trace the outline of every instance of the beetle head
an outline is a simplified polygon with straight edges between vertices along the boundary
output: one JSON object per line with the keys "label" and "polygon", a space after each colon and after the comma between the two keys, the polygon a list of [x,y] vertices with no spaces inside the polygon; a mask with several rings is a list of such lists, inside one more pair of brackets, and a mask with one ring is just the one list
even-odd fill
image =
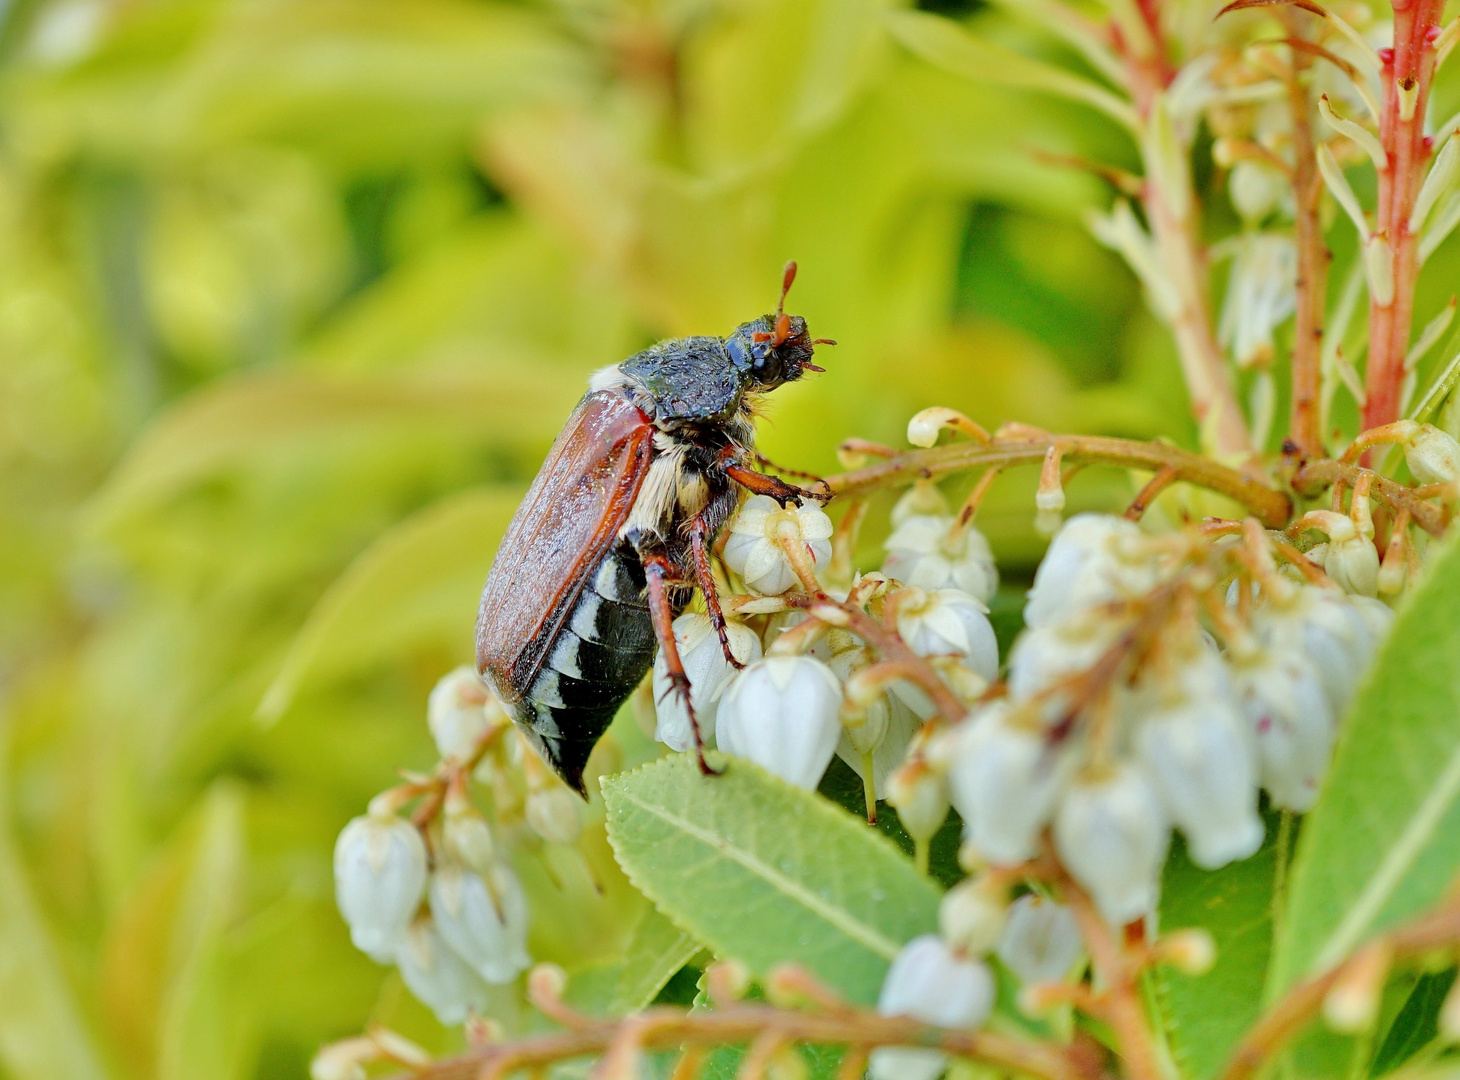
{"label": "beetle head", "polygon": [[786,296],[796,275],[796,262],[787,262],[783,275],[783,286],[776,311],[739,326],[728,342],[732,355],[744,364],[744,371],[755,390],[768,390],[800,378],[804,372],[825,370],[812,362],[815,344],[836,344],[830,339],[810,339],[805,318],[784,313]]}

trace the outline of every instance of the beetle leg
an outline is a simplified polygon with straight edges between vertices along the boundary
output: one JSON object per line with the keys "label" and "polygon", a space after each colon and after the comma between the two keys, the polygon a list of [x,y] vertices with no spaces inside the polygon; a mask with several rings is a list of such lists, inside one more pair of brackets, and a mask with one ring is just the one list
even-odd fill
{"label": "beetle leg", "polygon": [[763,469],[770,470],[785,476],[791,476],[812,481],[814,485],[819,485],[829,490],[825,480],[820,476],[805,471],[788,468],[778,465],[757,451],[754,456],[756,464]]}
{"label": "beetle leg", "polygon": [[695,575],[705,601],[709,618],[721,645],[723,654],[728,662],[737,670],[746,666],[733,655],[729,642],[726,622],[719,600],[709,558],[709,522],[703,510],[691,522],[690,531],[691,551]]}
{"label": "beetle leg", "polygon": [[825,491],[808,490],[788,483],[776,477],[758,473],[735,464],[728,464],[724,466],[724,473],[731,479],[754,494],[768,495],[777,500],[783,507],[796,500],[808,498],[824,503],[830,500],[833,494],[828,487]]}
{"label": "beetle leg", "polygon": [[700,770],[705,776],[720,774],[707,763],[702,733],[691,702],[690,683],[679,655],[673,631],[673,606],[670,599],[669,590],[673,574],[668,558],[662,551],[640,552],[646,576],[648,599],[652,624],[658,644],[664,656],[670,684],[670,692],[677,693],[683,703],[690,721]]}

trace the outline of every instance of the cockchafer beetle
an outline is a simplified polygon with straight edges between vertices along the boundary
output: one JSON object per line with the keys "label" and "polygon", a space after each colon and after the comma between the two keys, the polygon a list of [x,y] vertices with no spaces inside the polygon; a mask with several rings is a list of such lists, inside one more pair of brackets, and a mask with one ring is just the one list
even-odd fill
{"label": "cockchafer beetle", "polygon": [[741,325],[727,338],[701,336],[662,342],[592,376],[587,393],[566,423],[508,528],[483,589],[476,627],[477,665],[545,761],[585,798],[584,767],[598,739],[653,663],[656,645],[664,654],[672,685],[690,713],[702,771],[709,772],[671,626],[697,584],[728,660],[734,665],[711,569],[711,546],[746,492],[767,494],[785,504],[794,499],[828,497],[756,471],[753,417],[762,394],[820,368],[812,362],[814,346],[835,341],[810,339],[804,318],[783,313],[797,264],[786,264],[777,311]]}

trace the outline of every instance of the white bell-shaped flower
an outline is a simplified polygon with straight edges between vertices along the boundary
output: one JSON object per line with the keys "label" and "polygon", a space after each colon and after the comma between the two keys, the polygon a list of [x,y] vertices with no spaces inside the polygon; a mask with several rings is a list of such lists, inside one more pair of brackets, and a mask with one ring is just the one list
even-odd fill
{"label": "white bell-shaped flower", "polygon": [[[1017,702],[1026,702],[1056,686],[1060,682],[1091,667],[1110,646],[1123,627],[1118,621],[1085,613],[1058,622],[1025,629],[1015,641],[1010,651],[1007,682],[1011,699]],[[1066,694],[1050,694],[1042,713],[1052,721],[1067,707]]]}
{"label": "white bell-shaped flower", "polygon": [[1302,651],[1312,663],[1332,706],[1335,719],[1344,714],[1361,678],[1371,663],[1379,638],[1370,625],[1377,615],[1334,590],[1305,586],[1284,607],[1264,606],[1254,618],[1254,629],[1261,641],[1270,648],[1282,650],[1299,642]]}
{"label": "white bell-shaped flower", "polygon": [[529,827],[547,843],[568,844],[575,842],[582,830],[581,800],[563,784],[550,783],[528,793],[524,810],[525,819]]}
{"label": "white bell-shaped flower", "polygon": [[1090,893],[1102,915],[1116,927],[1153,912],[1159,893],[1159,875],[1169,844],[1169,822],[1156,790],[1139,768],[1125,762],[1074,778],[1065,791],[1053,824],[1057,852],[1074,878]]}
{"label": "white bell-shaped flower", "polygon": [[966,878],[944,895],[939,906],[939,931],[943,941],[957,952],[971,956],[985,953],[994,947],[1004,928],[1008,907],[1006,899],[998,894],[1004,890],[990,887],[977,878]]}
{"label": "white bell-shaped flower", "polygon": [[1332,704],[1311,661],[1294,645],[1284,649],[1270,649],[1237,665],[1238,700],[1251,726],[1257,750],[1261,782],[1276,806],[1302,814],[1313,807],[1329,764],[1336,728]]}
{"label": "white bell-shaped flower", "polygon": [[1193,863],[1211,870],[1253,854],[1261,845],[1265,831],[1257,811],[1257,768],[1244,722],[1227,697],[1202,696],[1143,720],[1137,738],[1138,750],[1148,778],[1154,783],[1172,820],[1185,833]]}
{"label": "white bell-shaped flower", "polygon": [[721,751],[746,758],[795,785],[811,791],[816,787],[832,758],[843,729],[840,720],[841,685],[833,672],[822,662],[803,656],[768,656],[738,672],[723,695],[717,721],[717,737]]}
{"label": "white bell-shaped flower", "polygon": [[883,574],[907,584],[931,590],[956,587],[985,603],[997,590],[999,578],[992,552],[984,535],[971,524],[957,530],[952,514],[913,514],[905,518],[883,545],[887,553],[882,568]]}
{"label": "white bell-shaped flower", "polygon": [[[879,994],[878,1011],[883,1016],[905,1016],[948,1029],[973,1029],[984,1023],[994,1003],[996,987],[992,974],[982,962],[955,954],[936,934],[917,937],[902,948],[889,969]],[[937,1050],[895,1047],[876,1048],[870,1058],[870,1073],[874,1080],[934,1080],[946,1065],[946,1055]]]}
{"label": "white bell-shaped flower", "polygon": [[350,820],[339,836],[334,851],[334,872],[338,907],[348,926],[354,946],[381,963],[389,963],[419,904],[427,873],[427,852],[419,831],[407,821],[393,815],[370,814]]}
{"label": "white bell-shaped flower", "polygon": [[815,500],[804,500],[783,509],[771,496],[755,495],[747,499],[729,525],[724,552],[725,562],[740,576],[748,588],[763,595],[778,595],[796,586],[799,580],[782,547],[787,542],[802,546],[810,563],[819,571],[831,560],[833,523]]}
{"label": "white bell-shaped flower", "polygon": [[1059,982],[1068,977],[1084,953],[1083,940],[1073,915],[1068,907],[1033,893],[1020,896],[1009,908],[1002,933],[995,950],[1002,962],[1021,982],[1031,984]]}
{"label": "white bell-shaped flower", "polygon": [[920,843],[929,842],[942,826],[947,817],[950,804],[945,777],[937,770],[933,769],[925,758],[915,755],[908,758],[889,775],[886,788],[888,801],[897,811],[899,819],[910,837]]}
{"label": "white bell-shaped flower", "polygon": [[962,658],[963,663],[985,680],[992,681],[997,675],[999,663],[997,640],[983,601],[959,589],[946,588],[932,591],[912,589],[901,595],[896,614],[896,624],[899,635],[912,651],[921,656],[955,655]]}
{"label": "white bell-shaped flower", "polygon": [[416,919],[407,930],[397,949],[396,962],[405,983],[415,997],[430,1008],[443,1025],[460,1025],[472,1014],[482,1014],[487,1008],[489,989],[485,983],[442,939],[431,917],[424,915]]}
{"label": "white bell-shaped flower", "polygon": [[1029,591],[1023,619],[1028,627],[1040,627],[1108,602],[1135,597],[1148,592],[1159,579],[1159,569],[1137,524],[1120,517],[1084,512],[1068,519],[1050,544]]}
{"label": "white bell-shaped flower", "polygon": [[491,727],[507,721],[507,717],[491,691],[472,667],[463,665],[442,676],[428,697],[428,726],[441,758],[462,761],[469,759],[481,739]]}
{"label": "white bell-shaped flower", "polygon": [[1404,446],[1405,458],[1411,472],[1419,483],[1426,485],[1452,482],[1460,478],[1460,443],[1452,436],[1431,424],[1421,424]]}
{"label": "white bell-shaped flower", "polygon": [[[728,662],[708,616],[698,612],[688,612],[675,619],[673,627],[681,661],[690,682],[690,698],[705,742],[712,745],[720,699],[736,669]],[[689,716],[679,695],[671,690],[666,661],[661,651],[654,664],[652,685],[657,717],[655,739],[681,752],[694,748],[694,741]],[[744,665],[760,659],[762,652],[760,638],[742,623],[727,619],[727,635],[733,656]]]}
{"label": "white bell-shaped flower", "polygon": [[1013,710],[1007,701],[991,704],[957,733],[948,775],[950,800],[964,820],[966,838],[994,865],[1013,865],[1033,857],[1038,852],[1038,837],[1053,811],[1067,767],[1067,760],[1046,738],[1044,733],[1011,719]]}
{"label": "white bell-shaped flower", "polygon": [[441,936],[463,961],[489,983],[508,983],[532,962],[526,948],[529,908],[517,875],[507,865],[499,863],[485,877],[449,862],[437,867],[431,877],[429,892],[431,912]]}

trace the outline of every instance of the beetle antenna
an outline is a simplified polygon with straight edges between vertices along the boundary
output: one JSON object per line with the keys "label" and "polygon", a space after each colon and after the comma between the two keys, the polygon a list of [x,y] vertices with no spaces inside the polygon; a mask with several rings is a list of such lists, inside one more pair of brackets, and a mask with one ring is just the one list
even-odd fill
{"label": "beetle antenna", "polygon": [[776,312],[778,322],[783,313],[785,301],[789,291],[795,279],[797,271],[797,263],[792,259],[786,263],[783,272],[783,282]]}

